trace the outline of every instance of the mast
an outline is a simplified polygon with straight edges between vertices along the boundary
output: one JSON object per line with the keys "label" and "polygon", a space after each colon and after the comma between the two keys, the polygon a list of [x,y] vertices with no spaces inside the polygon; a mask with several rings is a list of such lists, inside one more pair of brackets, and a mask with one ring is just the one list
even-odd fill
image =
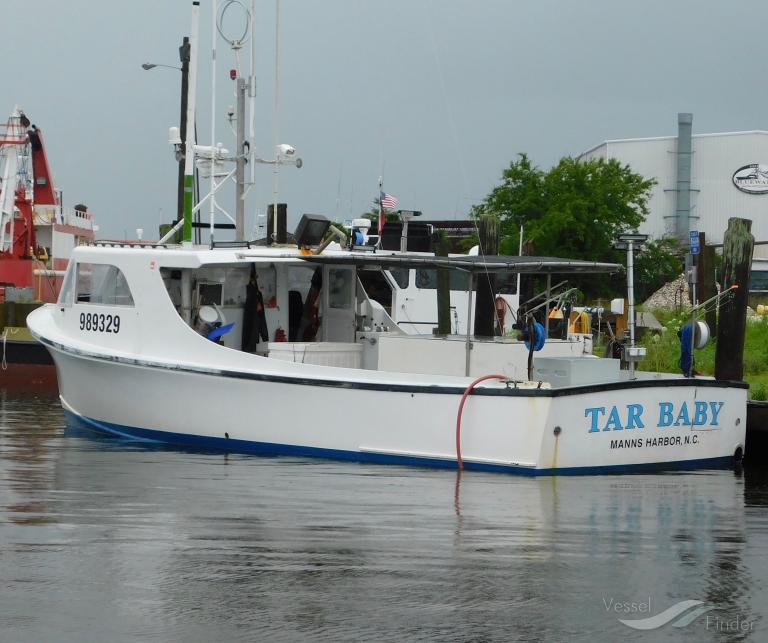
{"label": "mast", "polygon": [[[15,207],[20,200],[26,201],[27,187],[20,184],[18,177],[21,161],[19,147],[27,144],[29,139],[21,122],[21,114],[18,108],[15,108],[4,128],[4,132],[0,138],[0,162],[4,160],[2,183],[0,187],[0,252],[14,252],[16,243],[15,228]],[[21,256],[26,252],[22,249]],[[29,226],[32,222],[30,217]]]}
{"label": "mast", "polygon": [[216,23],[218,11],[218,4],[217,0],[212,0],[212,46],[211,73],[211,167],[209,204],[210,238],[210,244],[212,248],[214,244],[214,225],[216,204],[215,200],[216,184],[216,171],[217,149],[215,135],[216,103],[216,32]]}
{"label": "mast", "polygon": [[[186,133],[185,150],[184,185],[184,210],[183,243],[192,243],[192,215],[194,195],[194,147],[195,141],[194,126],[189,126]],[[199,35],[199,0],[193,0],[191,34],[189,42],[190,54],[186,123],[195,124],[195,99],[197,76],[197,58]]]}
{"label": "mast", "polygon": [[[277,153],[279,130],[280,90],[280,17],[281,7],[280,0],[276,0],[275,10],[276,14],[275,27],[275,82],[273,112],[273,147]],[[273,195],[273,237],[268,243],[275,243],[278,229],[278,196],[279,174],[279,159],[277,155],[273,167],[272,187]]]}

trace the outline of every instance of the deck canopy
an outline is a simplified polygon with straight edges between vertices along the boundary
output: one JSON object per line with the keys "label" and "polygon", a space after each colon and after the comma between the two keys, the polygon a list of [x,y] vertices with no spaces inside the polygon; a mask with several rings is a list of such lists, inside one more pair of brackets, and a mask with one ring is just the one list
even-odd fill
{"label": "deck canopy", "polygon": [[390,254],[368,252],[364,253],[305,255],[300,257],[309,263],[343,265],[354,265],[360,268],[377,269],[443,268],[463,270],[472,273],[509,273],[562,274],[566,273],[591,274],[610,274],[624,270],[621,264],[595,262],[549,257],[526,256],[476,255],[466,255],[449,257],[413,254]]}

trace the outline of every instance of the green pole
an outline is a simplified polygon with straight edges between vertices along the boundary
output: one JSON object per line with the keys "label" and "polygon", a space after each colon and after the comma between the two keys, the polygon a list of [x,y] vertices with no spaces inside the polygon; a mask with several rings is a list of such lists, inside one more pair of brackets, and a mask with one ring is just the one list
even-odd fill
{"label": "green pole", "polygon": [[183,213],[184,217],[183,232],[183,242],[192,242],[192,218],[194,187],[194,175],[184,175],[184,204]]}

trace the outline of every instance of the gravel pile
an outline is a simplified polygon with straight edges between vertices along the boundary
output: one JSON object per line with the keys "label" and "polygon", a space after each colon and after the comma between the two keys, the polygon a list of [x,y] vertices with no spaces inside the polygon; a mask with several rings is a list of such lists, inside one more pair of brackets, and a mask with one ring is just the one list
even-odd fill
{"label": "gravel pile", "polygon": [[646,300],[643,305],[646,310],[663,309],[679,310],[681,308],[690,309],[688,284],[684,275],[680,275],[677,279],[664,285]]}

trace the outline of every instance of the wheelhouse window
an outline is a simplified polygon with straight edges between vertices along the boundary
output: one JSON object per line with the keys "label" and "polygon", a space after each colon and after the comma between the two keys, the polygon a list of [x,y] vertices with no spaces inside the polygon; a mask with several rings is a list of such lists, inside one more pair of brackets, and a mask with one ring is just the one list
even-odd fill
{"label": "wheelhouse window", "polygon": [[76,270],[75,263],[71,262],[66,272],[60,293],[59,294],[58,301],[59,305],[66,306],[72,305]]}
{"label": "wheelhouse window", "polygon": [[330,308],[341,309],[346,309],[351,307],[352,293],[352,285],[353,271],[346,268],[330,268],[328,272],[329,277],[328,292],[328,303]]}
{"label": "wheelhouse window", "polygon": [[[420,289],[437,289],[437,269],[418,269],[416,272],[416,287]],[[469,283],[469,272],[458,270],[449,270],[449,276],[450,290],[455,291],[467,291]]]}
{"label": "wheelhouse window", "polygon": [[392,300],[392,287],[387,280],[383,272],[379,270],[362,270],[358,272],[358,277],[369,297],[378,302],[387,309],[391,308]]}
{"label": "wheelhouse window", "polygon": [[78,263],[76,275],[76,302],[104,305],[129,306],[134,306],[134,301],[126,279],[120,269],[114,265],[95,263]]}
{"label": "wheelhouse window", "polygon": [[749,290],[752,292],[763,292],[768,291],[768,271],[762,270],[753,270],[750,274],[750,283]]}
{"label": "wheelhouse window", "polygon": [[495,289],[497,294],[517,294],[517,281],[518,277],[517,273],[498,273],[495,277]]}
{"label": "wheelhouse window", "polygon": [[394,269],[390,269],[389,272],[392,277],[401,289],[407,289],[409,284],[409,269],[402,269],[396,268]]}

